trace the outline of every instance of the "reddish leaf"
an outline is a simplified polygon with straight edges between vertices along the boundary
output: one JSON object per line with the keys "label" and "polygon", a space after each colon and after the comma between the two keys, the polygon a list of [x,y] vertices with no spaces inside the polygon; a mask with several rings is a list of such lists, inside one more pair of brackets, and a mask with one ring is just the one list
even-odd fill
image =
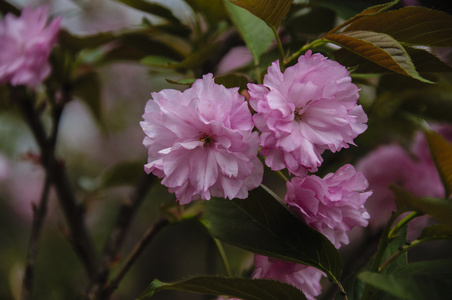
{"label": "reddish leaf", "polygon": [[232,3],[236,5],[244,8],[264,21],[270,26],[277,28],[280,24],[282,19],[285,17],[289,10],[293,0],[268,0],[264,1],[256,0],[228,0]]}
{"label": "reddish leaf", "polygon": [[324,38],[363,57],[377,64],[394,72],[414,78],[424,82],[431,82],[421,77],[416,70],[409,56],[404,48],[394,39],[390,35],[369,31],[350,31],[339,34],[333,34],[329,33],[324,36]]}
{"label": "reddish leaf", "polygon": [[377,14],[370,15],[354,20],[344,31],[361,31],[361,30],[378,32],[388,34],[398,41],[405,43],[418,45],[452,47],[452,16],[444,12],[432,10],[424,7],[406,7],[398,10],[381,12]]}
{"label": "reddish leaf", "polygon": [[426,131],[425,134],[434,160],[439,173],[444,185],[446,192],[446,197],[450,196],[452,192],[452,144],[450,143],[437,133],[433,131]]}

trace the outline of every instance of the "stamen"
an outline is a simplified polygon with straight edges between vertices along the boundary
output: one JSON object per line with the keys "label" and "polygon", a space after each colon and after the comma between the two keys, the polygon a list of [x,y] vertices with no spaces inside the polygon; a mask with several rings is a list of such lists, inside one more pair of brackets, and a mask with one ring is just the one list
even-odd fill
{"label": "stamen", "polygon": [[215,143],[215,139],[208,134],[204,132],[200,132],[201,135],[200,136],[199,140],[203,142],[205,146],[210,146]]}

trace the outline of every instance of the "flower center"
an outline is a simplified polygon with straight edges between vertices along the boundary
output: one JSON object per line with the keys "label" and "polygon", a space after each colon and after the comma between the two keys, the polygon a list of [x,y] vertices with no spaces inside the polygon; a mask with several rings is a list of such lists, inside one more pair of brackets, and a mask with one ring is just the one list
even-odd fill
{"label": "flower center", "polygon": [[294,115],[294,120],[297,121],[301,121],[303,118],[304,113],[305,113],[308,106],[312,100],[309,100],[304,107],[299,108],[295,108]]}
{"label": "flower center", "polygon": [[214,144],[215,140],[213,137],[208,134],[204,132],[200,132],[200,135],[199,140],[203,142],[204,144],[204,146],[210,146]]}
{"label": "flower center", "polygon": [[297,121],[301,121],[303,117],[303,109],[295,109],[294,114],[294,120]]}

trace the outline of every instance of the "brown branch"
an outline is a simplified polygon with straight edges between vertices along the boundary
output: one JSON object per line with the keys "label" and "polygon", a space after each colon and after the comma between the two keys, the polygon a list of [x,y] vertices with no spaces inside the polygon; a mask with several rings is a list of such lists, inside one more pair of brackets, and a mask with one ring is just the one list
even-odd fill
{"label": "brown branch", "polygon": [[[42,123],[31,101],[34,96],[27,93],[26,89],[22,87],[10,89],[12,101],[18,103],[20,109],[23,116],[34,136],[41,150],[41,162],[51,183],[54,185],[59,201],[65,215],[70,231],[70,241],[85,267],[90,279],[95,276],[97,268],[97,255],[91,240],[85,227],[83,211],[78,205],[73,192],[67,175],[62,163],[57,160],[53,150],[56,139],[56,128],[53,136],[48,139]],[[56,115],[53,116],[56,124],[61,114],[62,109],[53,111]]]}
{"label": "brown branch", "polygon": [[135,246],[132,251],[126,259],[123,267],[105,289],[105,295],[109,296],[116,290],[120,282],[133,264],[145,248],[162,229],[169,224],[169,219],[163,218],[156,222],[153,226],[149,228],[140,240]]}
{"label": "brown branch", "polygon": [[23,300],[31,299],[31,295],[34,273],[37,255],[39,238],[41,233],[42,226],[44,221],[47,210],[48,196],[50,188],[50,182],[47,176],[44,183],[42,195],[38,206],[33,206],[33,219],[28,249],[27,254],[27,262],[24,275],[22,291],[21,298]]}
{"label": "brown branch", "polygon": [[141,204],[150,188],[153,184],[155,180],[154,176],[145,174],[142,177],[136,188],[131,201],[124,202],[119,209],[116,221],[105,245],[101,264],[99,267],[97,275],[92,282],[88,289],[86,294],[88,299],[96,299],[107,283],[111,265],[113,265],[117,258],[120,247],[121,246],[129,228],[134,215]]}

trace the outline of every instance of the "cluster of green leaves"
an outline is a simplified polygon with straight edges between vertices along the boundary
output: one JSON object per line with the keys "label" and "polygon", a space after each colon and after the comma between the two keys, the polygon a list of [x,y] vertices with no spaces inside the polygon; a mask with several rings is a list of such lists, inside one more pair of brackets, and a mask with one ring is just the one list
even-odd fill
{"label": "cluster of green leaves", "polygon": [[[441,47],[452,46],[452,17],[446,13],[422,7],[399,7],[397,1],[366,7],[352,1],[342,4],[331,1],[313,1],[309,3],[294,3],[286,0],[274,1],[234,0],[214,3],[225,6],[225,10],[214,10],[203,1],[187,1],[195,10],[203,15],[214,30],[218,30],[217,24],[229,18],[253,56],[253,66],[246,66],[235,73],[217,78],[217,82],[229,87],[237,86],[244,88],[249,79],[259,81],[269,63],[278,58],[287,66],[309,49],[321,51],[353,70],[355,74],[399,74],[430,86],[435,79],[429,74],[441,72],[450,72],[451,68],[429,52],[417,46]],[[427,130],[427,136],[440,173],[448,192],[445,199],[420,198],[409,194],[399,188],[394,188],[401,211],[415,211],[414,217],[421,214],[429,214],[442,224],[427,228],[418,240],[406,245],[406,224],[411,220],[394,225],[392,220],[383,236],[377,253],[362,270],[345,281],[345,288],[349,299],[391,299],[395,297],[411,299],[425,299],[426,295],[440,299],[449,296],[451,283],[450,260],[408,263],[406,252],[411,248],[428,241],[451,238],[450,218],[452,205],[449,200],[452,171],[450,144]],[[341,255],[327,239],[294,216],[281,205],[281,201],[265,186],[251,192],[247,201],[213,199],[206,204],[205,225],[214,238],[256,253],[287,261],[309,265],[323,271],[332,283],[336,283],[341,291],[342,264]],[[174,290],[215,295],[224,295],[244,299],[304,299],[303,293],[278,282],[237,277],[199,276],[172,283],[164,283],[156,279],[138,299],[145,299],[162,290]],[[208,60],[207,56],[218,49],[213,46],[190,54],[180,62],[166,62],[162,67],[177,69],[200,67]],[[272,48],[276,33],[280,27],[290,36],[290,41]],[[155,56],[147,56],[142,62],[155,66]],[[347,20],[335,27],[333,19],[338,15]],[[328,42],[340,46],[339,50],[329,47]],[[320,20],[319,16],[330,16]],[[276,43],[281,42],[276,35]]]}
{"label": "cluster of green leaves", "polygon": [[[163,5],[144,0],[116,0],[122,4],[159,18],[155,24],[145,17],[139,28],[78,37],[65,29],[60,32],[59,45],[52,57],[52,75],[46,83],[49,87],[56,85],[65,87],[87,104],[99,124],[103,124],[100,82],[97,73],[98,67],[121,61],[138,62],[161,72],[170,70],[183,75],[183,80],[168,79],[168,83],[189,85],[203,74],[215,71],[220,61],[229,50],[238,45],[246,45],[253,58],[252,62],[228,74],[216,77],[216,82],[225,86],[245,88],[248,81],[261,82],[263,73],[273,60],[280,59],[284,67],[290,66],[301,55],[310,49],[321,52],[351,69],[354,77],[364,85],[373,85],[372,78],[381,77],[377,89],[377,99],[369,108],[369,132],[363,138],[367,145],[379,144],[387,134],[387,127],[373,126],[380,122],[394,126],[395,120],[409,124],[397,125],[412,127],[405,115],[450,122],[452,110],[452,80],[438,73],[451,73],[451,68],[422,47],[452,47],[452,15],[424,7],[401,7],[398,1],[316,0],[310,1],[276,0],[184,0],[195,14],[195,22],[187,25]],[[246,200],[230,200],[214,199],[206,203],[203,224],[214,238],[258,254],[312,266],[324,272],[329,280],[348,293],[348,299],[390,299],[394,297],[413,299],[437,298],[446,300],[451,292],[451,260],[408,263],[406,251],[427,241],[452,238],[452,203],[449,199],[452,189],[452,145],[431,131],[425,131],[436,164],[447,192],[443,199],[414,196],[396,186],[394,190],[400,211],[414,211],[413,218],[420,214],[429,214],[439,223],[427,228],[418,240],[406,245],[406,225],[411,219],[394,224],[392,219],[382,237],[377,253],[362,270],[344,281],[341,255],[329,240],[293,215],[282,205],[280,199],[264,186],[252,191]],[[138,299],[150,297],[161,290],[174,290],[213,295],[224,295],[244,299],[306,299],[302,292],[286,284],[270,280],[215,276],[199,276],[172,283],[154,280]],[[134,161],[120,163],[104,173],[96,187],[100,189],[135,183],[143,163]],[[0,12],[18,14],[19,10],[4,0],[0,0]],[[412,90],[414,82],[416,91],[409,94],[400,92],[408,85]],[[337,26],[337,19],[345,20]]]}

